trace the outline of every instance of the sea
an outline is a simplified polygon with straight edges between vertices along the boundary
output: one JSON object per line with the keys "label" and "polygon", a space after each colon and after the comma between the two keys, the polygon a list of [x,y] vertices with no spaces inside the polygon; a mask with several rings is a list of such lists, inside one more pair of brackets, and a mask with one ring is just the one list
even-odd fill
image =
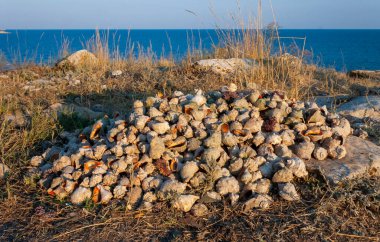
{"label": "sea", "polygon": [[[307,61],[323,67],[336,69],[343,72],[356,69],[373,70],[380,70],[380,30],[329,30],[291,29],[279,29],[279,38],[273,39],[273,55],[279,54],[279,46],[291,54],[298,55],[302,54]],[[217,30],[213,29],[191,30],[99,30],[100,40],[107,44],[112,54],[116,51],[123,56],[145,54],[156,58],[165,57],[172,57],[176,60],[183,58],[190,52],[197,52],[206,56],[215,46],[222,45],[219,37],[236,30]],[[33,62],[40,64],[51,65],[62,57],[62,50],[66,49],[70,52],[86,48],[95,41],[95,30],[5,30],[10,34],[0,34],[0,59],[8,63],[5,68],[13,67],[21,63]]]}

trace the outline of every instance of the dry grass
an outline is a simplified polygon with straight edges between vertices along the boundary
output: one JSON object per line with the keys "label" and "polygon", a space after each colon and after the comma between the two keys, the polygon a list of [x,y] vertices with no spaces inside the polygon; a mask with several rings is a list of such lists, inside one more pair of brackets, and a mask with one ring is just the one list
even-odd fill
{"label": "dry grass", "polygon": [[[140,49],[137,57],[133,55],[135,47],[131,44],[128,53],[121,55],[116,47],[112,54],[107,45],[110,36],[98,33],[85,45],[100,59],[99,64],[71,70],[37,66],[29,66],[6,73],[10,78],[0,80],[0,161],[10,166],[12,170],[11,176],[0,184],[0,241],[47,240],[116,240],[161,241],[207,240],[224,241],[231,240],[286,241],[317,240],[360,241],[379,240],[380,223],[379,196],[380,179],[364,179],[351,182],[332,189],[319,178],[311,177],[306,181],[300,181],[298,187],[303,199],[298,203],[289,203],[278,200],[269,211],[258,210],[245,214],[237,207],[232,208],[225,204],[218,204],[211,208],[210,214],[204,218],[197,218],[173,211],[165,204],[159,204],[152,211],[126,212],[123,205],[115,203],[105,207],[88,204],[81,208],[51,198],[38,188],[32,179],[25,179],[28,166],[27,160],[34,154],[54,142],[65,121],[44,112],[50,105],[59,102],[75,103],[90,108],[100,103],[110,116],[117,112],[124,114],[129,112],[133,100],[161,92],[168,95],[175,90],[191,92],[197,87],[206,91],[216,89],[233,82],[243,89],[255,86],[261,89],[273,89],[286,91],[291,98],[307,99],[315,95],[328,95],[376,93],[380,85],[374,81],[350,79],[344,74],[307,65],[296,59],[282,56],[274,58],[270,55],[274,32],[268,37],[259,28],[243,28],[239,35],[221,31],[222,45],[216,46],[209,58],[256,58],[258,67],[246,72],[238,72],[223,76],[192,68],[191,63],[202,56],[190,53],[181,63],[174,63],[172,58],[157,57],[149,50]],[[20,108],[29,114],[31,122],[29,126],[20,129],[4,124],[3,119],[5,114]],[[60,79],[53,87],[31,92],[23,89],[27,82],[37,79]],[[111,79],[106,72],[117,69],[122,70],[124,75]],[[68,86],[65,79],[82,81],[79,86]],[[61,53],[65,55],[70,48],[68,41],[64,41]],[[66,123],[77,124],[75,119]]]}

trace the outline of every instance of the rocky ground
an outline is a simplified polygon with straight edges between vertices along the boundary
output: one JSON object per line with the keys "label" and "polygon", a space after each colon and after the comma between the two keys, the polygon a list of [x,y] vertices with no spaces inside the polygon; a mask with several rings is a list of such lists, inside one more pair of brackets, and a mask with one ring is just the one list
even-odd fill
{"label": "rocky ground", "polygon": [[[206,60],[196,62],[191,68],[138,66],[110,66],[93,69],[89,67],[100,60],[84,50],[60,62],[55,68],[29,67],[21,70],[4,72],[0,75],[1,91],[1,193],[0,238],[7,240],[47,239],[58,240],[77,239],[198,240],[378,240],[380,227],[379,181],[380,163],[380,112],[379,81],[375,73],[356,72],[345,75],[328,71],[318,72],[306,83],[297,86],[301,91],[288,90],[289,100],[283,96],[284,92],[264,91],[268,89],[275,90],[283,84],[246,81],[258,77],[256,71],[247,77],[247,70],[258,68],[256,62],[248,59]],[[296,59],[291,59],[289,65],[299,64]],[[195,86],[203,89],[204,93],[195,91]],[[178,113],[185,117],[178,122]],[[292,78],[300,81],[299,73]],[[180,77],[186,81],[174,81]],[[300,117],[296,110],[302,110]]]}

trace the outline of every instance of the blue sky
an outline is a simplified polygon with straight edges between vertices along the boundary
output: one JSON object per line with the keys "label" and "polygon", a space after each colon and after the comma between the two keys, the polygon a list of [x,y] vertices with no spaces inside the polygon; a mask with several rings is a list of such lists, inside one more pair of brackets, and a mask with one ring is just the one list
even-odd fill
{"label": "blue sky", "polygon": [[[136,29],[191,28],[213,28],[217,25],[224,28],[235,27],[231,15],[248,16],[256,13],[257,0],[240,0],[240,14],[235,0],[107,0],[0,0],[0,29],[53,29],[114,28]],[[380,28],[380,0],[272,0],[274,11],[280,26],[284,28],[320,28],[324,29],[349,28]],[[269,0],[263,0],[264,25],[273,21]],[[193,11],[195,15],[185,10]]]}

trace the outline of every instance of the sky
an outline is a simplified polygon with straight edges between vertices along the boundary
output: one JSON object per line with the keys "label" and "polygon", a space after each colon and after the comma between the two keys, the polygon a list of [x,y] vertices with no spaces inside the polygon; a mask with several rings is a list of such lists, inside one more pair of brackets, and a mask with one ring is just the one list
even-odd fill
{"label": "sky", "polygon": [[[225,28],[231,28],[236,27],[237,18],[247,20],[247,16],[257,16],[257,0],[240,0],[238,5],[236,0],[94,0],[0,0],[0,29],[93,29],[97,28],[108,29],[199,29],[220,27]],[[272,0],[273,11],[278,23],[282,28],[299,29],[380,29],[380,0]],[[263,25],[273,22],[272,8],[270,6],[270,0],[263,0]]]}

